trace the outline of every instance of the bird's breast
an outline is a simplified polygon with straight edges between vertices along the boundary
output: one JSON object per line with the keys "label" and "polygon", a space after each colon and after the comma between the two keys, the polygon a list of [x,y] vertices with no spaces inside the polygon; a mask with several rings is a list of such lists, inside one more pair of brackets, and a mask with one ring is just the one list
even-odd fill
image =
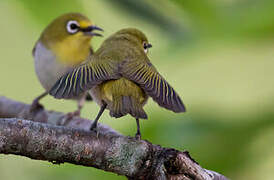
{"label": "bird's breast", "polygon": [[39,80],[43,87],[44,87],[48,92],[51,88],[60,77],[73,68],[72,66],[66,65],[65,65],[57,60],[55,55],[40,42],[39,41],[36,45],[34,53],[33,52],[34,60],[35,70]]}

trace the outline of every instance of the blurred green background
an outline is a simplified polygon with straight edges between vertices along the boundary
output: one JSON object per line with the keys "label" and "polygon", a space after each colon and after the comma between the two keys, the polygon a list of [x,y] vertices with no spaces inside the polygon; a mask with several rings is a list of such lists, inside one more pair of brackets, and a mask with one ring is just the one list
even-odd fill
{"label": "blurred green background", "polygon": [[[149,121],[141,121],[141,127],[143,138],[160,145],[189,151],[193,158],[204,167],[221,173],[232,179],[274,179],[274,113],[273,109],[274,101],[274,0],[160,0],[156,1],[150,0],[80,0],[76,1],[58,0],[0,0],[1,27],[0,34],[0,94],[30,104],[34,98],[43,91],[35,74],[31,51],[43,28],[54,18],[66,12],[81,12],[89,17],[97,25],[103,28],[105,37],[124,27],[135,27],[143,30],[148,37],[153,46],[149,54],[151,61],[182,97],[187,107],[187,114],[176,114],[159,107],[151,99],[145,109],[149,117]],[[101,171],[96,169],[66,164],[58,166],[49,163],[11,155],[0,155],[0,179],[7,180],[19,179],[24,180],[31,180],[64,179],[68,180],[81,179],[126,179],[114,174]],[[110,126],[125,135],[134,136],[136,127],[134,119],[128,116],[120,119],[112,119],[106,112],[100,121]],[[42,102],[46,108],[64,112],[69,112],[75,110],[77,102],[57,100],[47,96]],[[82,117],[95,118],[99,108],[95,103],[87,103],[83,110]],[[92,43],[96,50],[104,38],[94,38]]]}

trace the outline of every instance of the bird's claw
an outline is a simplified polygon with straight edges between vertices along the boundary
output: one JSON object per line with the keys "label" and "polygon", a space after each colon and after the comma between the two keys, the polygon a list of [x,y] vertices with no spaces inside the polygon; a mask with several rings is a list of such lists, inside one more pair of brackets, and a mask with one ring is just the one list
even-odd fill
{"label": "bird's claw", "polygon": [[137,133],[136,132],[135,139],[137,140],[141,140],[141,134]]}
{"label": "bird's claw", "polygon": [[65,115],[68,120],[70,120],[74,117],[79,117],[80,115],[80,110],[77,110],[73,112],[70,112]]}
{"label": "bird's claw", "polygon": [[92,124],[90,128],[90,131],[94,131],[96,134],[97,139],[99,136],[99,130],[97,125],[96,124]]}
{"label": "bird's claw", "polygon": [[62,119],[62,120],[61,124],[64,125],[68,124],[74,117],[79,117],[80,115],[80,111],[79,110],[75,110],[77,111],[67,113],[67,115],[66,113]]}

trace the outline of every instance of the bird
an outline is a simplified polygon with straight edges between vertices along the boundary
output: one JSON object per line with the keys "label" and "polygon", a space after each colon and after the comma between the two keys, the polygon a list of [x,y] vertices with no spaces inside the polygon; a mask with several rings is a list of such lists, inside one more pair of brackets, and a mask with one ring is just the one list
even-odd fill
{"label": "bird", "polygon": [[[30,110],[32,112],[42,106],[39,102],[42,98],[46,96],[54,84],[60,77],[64,75],[69,71],[85,61],[87,57],[93,54],[93,50],[90,44],[90,42],[93,36],[102,36],[101,34],[94,32],[95,30],[104,31],[100,27],[96,26],[84,15],[80,13],[67,13],[58,17],[51,22],[44,30],[41,34],[32,51],[32,53],[34,60],[34,65],[36,74],[41,84],[46,91],[34,99],[31,105]],[[75,115],[79,115],[82,108],[87,97],[87,92],[82,92],[79,96],[72,98],[78,100],[78,109],[72,113],[68,113],[69,117],[73,117]]]}
{"label": "bird", "polygon": [[181,99],[175,90],[169,84],[157,70],[148,57],[148,51],[152,46],[143,32],[135,28],[126,28],[120,30],[109,37],[105,40],[97,51],[93,55],[88,57],[87,61],[83,64],[72,70],[58,80],[48,93],[56,98],[71,98],[77,96],[83,92],[88,91],[91,95],[94,101],[100,106],[100,110],[90,128],[98,133],[97,124],[100,117],[106,108],[108,109],[110,116],[118,118],[129,114],[136,119],[137,129],[135,136],[136,139],[141,139],[140,124],[139,119],[148,119],[147,115],[143,108],[150,96],[160,106],[176,113],[185,112],[186,109]]}

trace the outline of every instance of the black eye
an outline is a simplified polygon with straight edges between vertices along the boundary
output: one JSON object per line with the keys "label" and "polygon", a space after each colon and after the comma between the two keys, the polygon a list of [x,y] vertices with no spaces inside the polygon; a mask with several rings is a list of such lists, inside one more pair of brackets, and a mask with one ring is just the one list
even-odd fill
{"label": "black eye", "polygon": [[146,43],[143,43],[143,48],[146,49]]}
{"label": "black eye", "polygon": [[74,24],[70,24],[70,28],[73,30],[77,29],[79,27],[77,25],[73,23]]}
{"label": "black eye", "polygon": [[145,53],[148,53],[148,49],[152,47],[152,45],[148,43],[144,42],[143,45],[143,46]]}
{"label": "black eye", "polygon": [[79,27],[79,25],[77,21],[69,21],[67,24],[67,31],[72,34],[76,33],[78,31]]}

